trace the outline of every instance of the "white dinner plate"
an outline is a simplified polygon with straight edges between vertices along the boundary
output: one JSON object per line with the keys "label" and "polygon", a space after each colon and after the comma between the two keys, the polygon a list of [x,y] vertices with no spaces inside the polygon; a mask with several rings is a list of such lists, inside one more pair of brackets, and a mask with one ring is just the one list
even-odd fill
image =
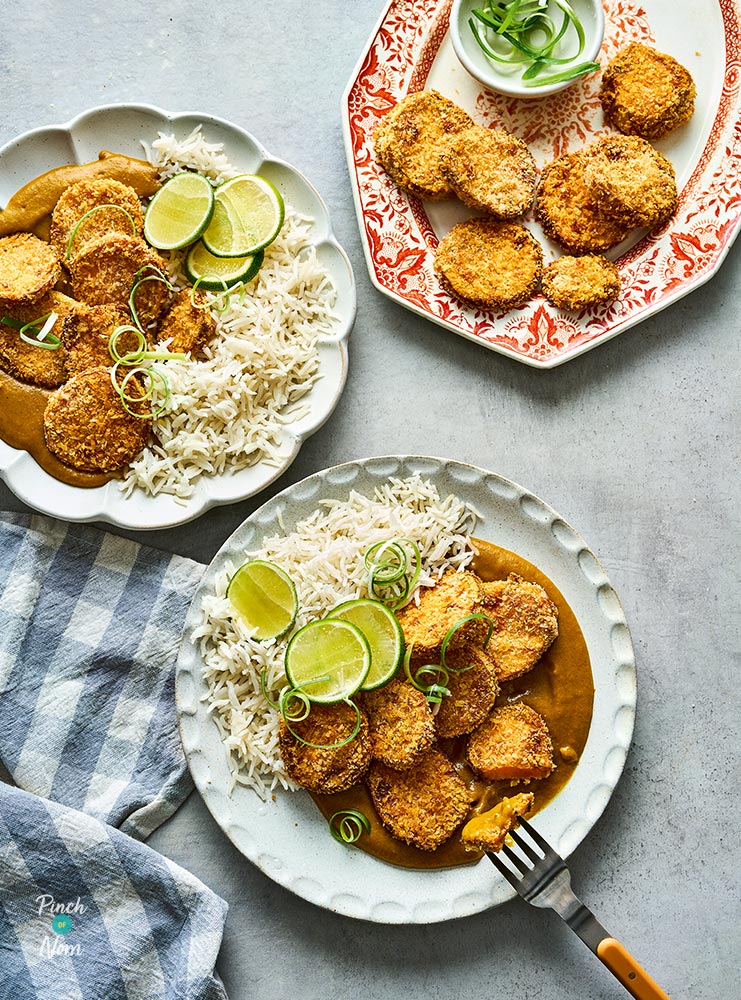
{"label": "white dinner plate", "polygon": [[59,165],[94,161],[103,149],[143,158],[143,143],[152,143],[160,131],[172,132],[182,140],[200,123],[207,141],[223,143],[226,156],[241,171],[260,174],[275,183],[289,205],[313,220],[310,229],[312,242],[336,289],[336,333],[318,338],[319,378],[302,400],[301,417],[285,424],[276,463],[261,462],[235,473],[199,477],[194,494],[184,502],[163,494],[152,497],[139,490],[126,499],[115,480],[95,489],[79,488],[58,481],[42,470],[31,456],[0,441],[0,477],[22,501],[44,513],[71,521],[101,520],[132,529],[164,528],[192,520],[213,506],[240,501],[264,489],[290,467],[304,440],[323,424],[335,408],[344,387],[347,371],[347,341],[355,317],[356,299],[353,275],[349,260],[332,233],[328,210],[317,191],[297,169],[268,153],[250,133],[227,121],[204,113],[170,113],[149,105],[120,104],[95,108],[62,125],[44,127],[25,133],[0,148],[0,204],[4,207],[14,193],[33,178]]}
{"label": "white dinner plate", "polygon": [[561,792],[536,817],[537,828],[564,857],[570,855],[602,813],[621,774],[632,735],[636,700],[635,662],[632,643],[621,605],[600,563],[578,534],[542,500],[509,480],[473,466],[437,458],[388,456],[347,463],[319,472],[291,486],[254,512],[228,539],[207,568],[188,614],[177,666],[176,697],[181,736],[194,781],[215,820],[238,849],[272,879],[311,902],[343,915],[386,923],[428,923],[472,914],[509,900],[515,893],[488,861],[450,869],[417,871],[395,867],[331,839],[326,822],[306,792],[281,792],[264,804],[253,791],[239,785],[229,794],[230,776],[226,752],[203,697],[207,694],[198,647],[189,637],[199,622],[201,601],[228,560],[235,566],[269,534],[289,532],[325,498],[346,498],[352,489],[366,495],[391,476],[402,477],[418,473],[434,482],[442,496],[454,493],[475,507],[480,516],[475,535],[515,552],[539,567],[561,592],[579,621],[590,655],[595,687],[593,715],[587,743],[573,776]]}

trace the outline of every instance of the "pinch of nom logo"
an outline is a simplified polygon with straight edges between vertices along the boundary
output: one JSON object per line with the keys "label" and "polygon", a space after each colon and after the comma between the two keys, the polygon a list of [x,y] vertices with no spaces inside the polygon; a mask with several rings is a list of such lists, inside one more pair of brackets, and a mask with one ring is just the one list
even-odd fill
{"label": "pinch of nom logo", "polygon": [[79,943],[73,943],[67,940],[67,936],[72,932],[77,918],[86,912],[87,908],[81,901],[79,895],[74,902],[57,902],[52,894],[44,894],[36,897],[37,909],[38,916],[48,918],[52,936],[45,935],[42,940],[40,948],[41,957],[53,958],[60,956],[69,957],[81,955],[81,947]]}

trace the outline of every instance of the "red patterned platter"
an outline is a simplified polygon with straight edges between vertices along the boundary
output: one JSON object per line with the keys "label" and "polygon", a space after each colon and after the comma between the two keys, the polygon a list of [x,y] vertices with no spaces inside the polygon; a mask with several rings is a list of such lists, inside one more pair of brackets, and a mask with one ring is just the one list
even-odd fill
{"label": "red patterned platter", "polygon": [[[420,89],[435,88],[461,106],[481,125],[506,127],[527,142],[540,167],[556,156],[580,148],[606,129],[598,99],[599,73],[547,98],[525,101],[489,93],[461,67],[447,34],[452,0],[390,0],[342,98],[345,142],[359,221],[371,280],[381,292],[413,311],[462,336],[537,368],[553,368],[599,345],[674,302],[710,278],[722,262],[741,225],[741,188],[738,181],[741,156],[741,115],[739,102],[740,16],[737,0],[695,0],[678,6],[675,0],[604,0],[606,31],[600,60],[604,66],[627,41],[643,41],[673,55],[691,71],[697,86],[696,112],[690,123],[655,145],[674,163],[680,195],[677,212],[668,222],[649,233],[639,232],[609,253],[620,268],[623,290],[618,301],[573,314],[554,308],[540,294],[521,308],[498,314],[465,307],[441,289],[432,265],[439,238],[472,213],[457,201],[424,203],[400,191],[376,161],[371,137],[378,123],[401,98]],[[559,249],[548,241],[531,214],[526,221],[544,247],[547,262]]]}

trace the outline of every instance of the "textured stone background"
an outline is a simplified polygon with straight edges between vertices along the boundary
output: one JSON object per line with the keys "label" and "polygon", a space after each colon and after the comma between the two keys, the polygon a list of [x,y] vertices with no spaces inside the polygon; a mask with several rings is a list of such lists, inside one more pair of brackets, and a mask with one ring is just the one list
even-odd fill
{"label": "textured stone background", "polygon": [[[35,2],[19,4],[2,1],[0,144],[31,127],[65,121],[90,106],[117,101],[147,101],[171,110],[214,112],[252,131],[267,148],[302,169],[328,202],[337,236],[350,255],[358,283],[358,319],[351,339],[349,385],[333,417],[306,445],[276,490],[330,464],[382,452],[432,453],[475,463],[514,479],[544,498],[575,526],[600,557],[622,601],[635,641],[639,667],[638,721],[626,771],[604,815],[570,862],[576,891],[676,999],[733,1000],[739,996],[738,790],[739,786],[739,401],[738,350],[741,301],[741,247],[736,246],[714,279],[670,308],[598,349],[550,373],[533,371],[428,324],[380,296],[367,280],[341,140],[340,96],[381,8],[380,0],[267,3],[176,4]],[[515,901],[495,911],[440,925],[400,928],[354,922],[317,909],[276,886],[236,852],[195,795],[149,842],[226,897],[231,907],[219,967],[232,1000],[321,1000],[333,996],[422,1000],[509,996],[534,1000],[606,1000],[626,995],[558,918]],[[209,513],[194,524],[151,534],[148,542],[207,561],[228,535],[260,502],[259,498]],[[22,508],[0,483],[0,506]],[[378,393],[381,373],[392,378],[395,391]]]}

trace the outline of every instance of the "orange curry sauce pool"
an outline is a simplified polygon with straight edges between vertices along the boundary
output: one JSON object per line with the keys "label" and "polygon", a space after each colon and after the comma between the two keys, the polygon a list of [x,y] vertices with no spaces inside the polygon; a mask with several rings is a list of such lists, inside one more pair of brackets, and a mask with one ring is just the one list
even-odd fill
{"label": "orange curry sauce pool", "polygon": [[[465,755],[466,737],[442,740],[438,746],[453,762],[460,775],[470,788],[475,799],[468,818],[494,806],[503,796],[531,790],[535,796],[535,811],[541,809],[561,791],[573,774],[586,742],[591,722],[594,690],[588,650],[576,617],[555,585],[533,565],[514,553],[482,540],[473,539],[479,551],[472,568],[486,581],[502,579],[512,572],[543,586],[558,609],[559,635],[532,671],[522,677],[503,684],[498,700],[499,705],[523,700],[543,716],[551,733],[556,767],[549,777],[528,784],[506,781],[487,783],[478,778],[467,764]],[[458,831],[434,852],[426,852],[395,839],[385,829],[378,818],[365,783],[334,795],[311,795],[326,819],[339,810],[358,809],[371,821],[371,832],[362,836],[355,846],[362,850],[392,864],[408,868],[426,869],[451,867],[476,861],[482,855],[465,851],[460,844]]]}
{"label": "orange curry sauce pool", "polygon": [[[104,150],[97,161],[76,165],[61,166],[37,177],[14,194],[0,215],[0,238],[18,232],[32,232],[41,239],[48,240],[51,215],[58,199],[67,187],[79,181],[105,177],[121,181],[133,187],[142,198],[149,197],[159,188],[156,168],[145,161]],[[70,485],[89,488],[102,485],[117,475],[80,472],[65,465],[47,448],[43,431],[43,414],[51,391],[22,383],[0,370],[0,438],[12,447],[29,453],[41,468],[54,478]],[[59,286],[64,293],[69,290]]]}

